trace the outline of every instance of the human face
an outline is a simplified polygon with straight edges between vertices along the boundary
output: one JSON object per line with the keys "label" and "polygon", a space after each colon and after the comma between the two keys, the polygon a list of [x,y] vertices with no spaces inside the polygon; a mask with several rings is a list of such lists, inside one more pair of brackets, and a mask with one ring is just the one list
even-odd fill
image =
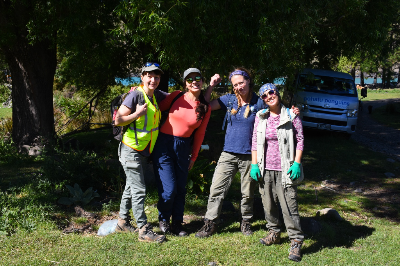
{"label": "human face", "polygon": [[145,72],[142,76],[141,74],[141,79],[143,83],[144,87],[145,87],[151,90],[155,90],[158,86],[160,82],[160,75],[158,75],[153,72]]}
{"label": "human face", "polygon": [[250,90],[249,86],[250,82],[243,77],[245,76],[239,75],[234,75],[233,77],[232,75],[231,81],[233,88],[238,92],[241,97],[246,97],[248,94]]}
{"label": "human face", "polygon": [[279,98],[274,90],[270,90],[265,92],[264,93],[261,97],[266,104],[270,107],[271,107],[275,106],[279,104]]}
{"label": "human face", "polygon": [[[195,94],[200,92],[202,88],[203,82],[201,78],[198,82],[198,78],[196,81],[196,77],[201,76],[199,73],[190,73],[185,79],[186,84],[186,88],[191,92]],[[193,81],[189,83],[187,79],[190,78],[193,80]]]}

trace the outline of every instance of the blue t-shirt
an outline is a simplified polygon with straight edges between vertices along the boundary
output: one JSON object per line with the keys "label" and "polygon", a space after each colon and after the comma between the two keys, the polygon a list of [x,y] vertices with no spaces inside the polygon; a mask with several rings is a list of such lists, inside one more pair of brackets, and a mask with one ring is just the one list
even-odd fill
{"label": "blue t-shirt", "polygon": [[[241,107],[235,115],[231,115],[226,122],[226,128],[225,141],[223,151],[241,154],[251,154],[252,137],[256,113],[261,109],[265,108],[264,102],[253,92],[252,98],[250,102],[250,113],[246,119],[243,115],[247,107],[247,104]],[[228,102],[232,102],[232,108],[237,110],[238,104],[235,94],[227,94],[218,98],[221,109],[227,111]]]}

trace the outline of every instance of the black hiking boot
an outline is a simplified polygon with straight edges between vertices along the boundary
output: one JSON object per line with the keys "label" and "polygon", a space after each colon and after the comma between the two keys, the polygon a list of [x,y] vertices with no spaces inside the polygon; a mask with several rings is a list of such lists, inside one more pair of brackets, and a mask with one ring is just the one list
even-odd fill
{"label": "black hiking boot", "polygon": [[162,232],[166,234],[170,233],[171,231],[171,229],[169,221],[159,221],[159,227]]}
{"label": "black hiking boot", "polygon": [[183,230],[182,221],[173,221],[171,227],[171,233],[173,234],[181,237],[189,235],[187,233],[187,232]]}

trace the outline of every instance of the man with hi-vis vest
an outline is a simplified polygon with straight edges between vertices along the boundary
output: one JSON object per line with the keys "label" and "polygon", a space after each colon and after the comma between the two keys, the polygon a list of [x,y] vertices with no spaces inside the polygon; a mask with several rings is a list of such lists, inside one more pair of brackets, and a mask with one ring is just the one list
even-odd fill
{"label": "man with hi-vis vest", "polygon": [[124,134],[118,150],[119,159],[124,169],[126,176],[126,185],[122,197],[120,207],[119,217],[116,231],[123,232],[134,232],[135,228],[131,225],[129,211],[131,208],[139,230],[139,241],[160,243],[165,241],[165,236],[154,233],[151,224],[147,222],[147,217],[145,213],[144,206],[146,192],[145,181],[145,177],[143,167],[152,151],[154,147],[159,131],[159,126],[161,114],[158,103],[169,94],[156,89],[159,84],[162,71],[157,63],[146,63],[142,69],[141,78],[142,83],[138,88],[128,94],[119,109],[116,116],[115,121],[116,126],[129,126]]}

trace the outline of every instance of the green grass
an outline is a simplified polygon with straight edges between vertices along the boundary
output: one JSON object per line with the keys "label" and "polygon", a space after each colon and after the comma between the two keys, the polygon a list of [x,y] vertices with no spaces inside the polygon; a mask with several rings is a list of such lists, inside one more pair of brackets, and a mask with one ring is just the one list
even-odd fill
{"label": "green grass", "polygon": [[[367,96],[366,98],[362,99],[362,101],[368,101],[379,100],[395,98],[400,98],[400,89],[398,88],[394,89],[376,89],[374,90],[368,89]],[[360,95],[360,91],[359,93],[359,97],[361,97]]]}
{"label": "green grass", "polygon": [[383,106],[378,108],[374,108],[372,114],[373,119],[377,121],[382,124],[389,126],[396,129],[400,129],[400,103],[398,102],[396,103],[389,103]]}
{"label": "green grass", "polygon": [[[266,235],[262,208],[257,204],[253,224],[254,235],[248,237],[241,234],[239,229],[240,213],[240,180],[237,175],[226,198],[233,203],[235,211],[223,211],[221,216],[223,220],[218,229],[218,234],[205,239],[198,239],[193,235],[203,225],[202,216],[205,212],[207,203],[207,192],[198,195],[188,194],[185,209],[185,227],[190,234],[186,239],[167,235],[168,241],[160,245],[139,242],[136,234],[114,234],[104,237],[98,237],[94,234],[63,234],[61,229],[71,221],[84,223],[84,219],[76,219],[73,210],[56,204],[57,199],[66,191],[51,183],[38,171],[43,161],[25,161],[19,164],[14,160],[8,164],[0,164],[0,205],[14,213],[6,212],[9,226],[15,226],[12,234],[8,236],[0,236],[0,265],[185,265],[207,265],[211,262],[221,265],[296,265],[287,259],[289,244],[287,233],[282,234],[282,244],[267,247],[260,244],[258,240]],[[321,224],[322,230],[319,234],[307,236],[304,244],[302,265],[396,265],[400,258],[398,247],[400,240],[400,199],[398,192],[400,188],[400,162],[387,162],[387,156],[372,151],[342,135],[328,132],[305,130],[304,168],[306,180],[298,189],[299,208],[301,217],[313,217]],[[210,151],[202,151],[201,156],[215,161],[222,149],[223,135],[221,131],[223,112],[214,112],[207,131],[205,142],[210,145]],[[149,221],[157,227],[157,193],[155,187],[150,187],[146,203],[146,211]],[[87,133],[76,137],[87,148],[97,150],[102,145],[91,146],[90,139],[105,144],[107,140],[103,133]],[[96,212],[101,215],[116,213],[119,207],[120,194],[100,209],[88,205],[84,210]],[[329,206],[337,210],[344,220],[340,222],[320,219],[315,217],[316,211]],[[330,189],[324,189],[321,185],[326,179],[335,185]],[[395,173],[395,178],[386,178],[385,172]],[[354,193],[355,188],[361,188],[365,193]],[[25,223],[19,222],[20,217],[25,217]],[[256,192],[257,202],[261,196]],[[116,149],[112,146],[113,152],[116,157]],[[355,182],[355,186],[351,186],[350,182]],[[94,187],[98,184],[89,184]]]}
{"label": "green grass", "polygon": [[12,115],[12,108],[1,108],[0,106],[0,119],[5,118],[11,117]]}

